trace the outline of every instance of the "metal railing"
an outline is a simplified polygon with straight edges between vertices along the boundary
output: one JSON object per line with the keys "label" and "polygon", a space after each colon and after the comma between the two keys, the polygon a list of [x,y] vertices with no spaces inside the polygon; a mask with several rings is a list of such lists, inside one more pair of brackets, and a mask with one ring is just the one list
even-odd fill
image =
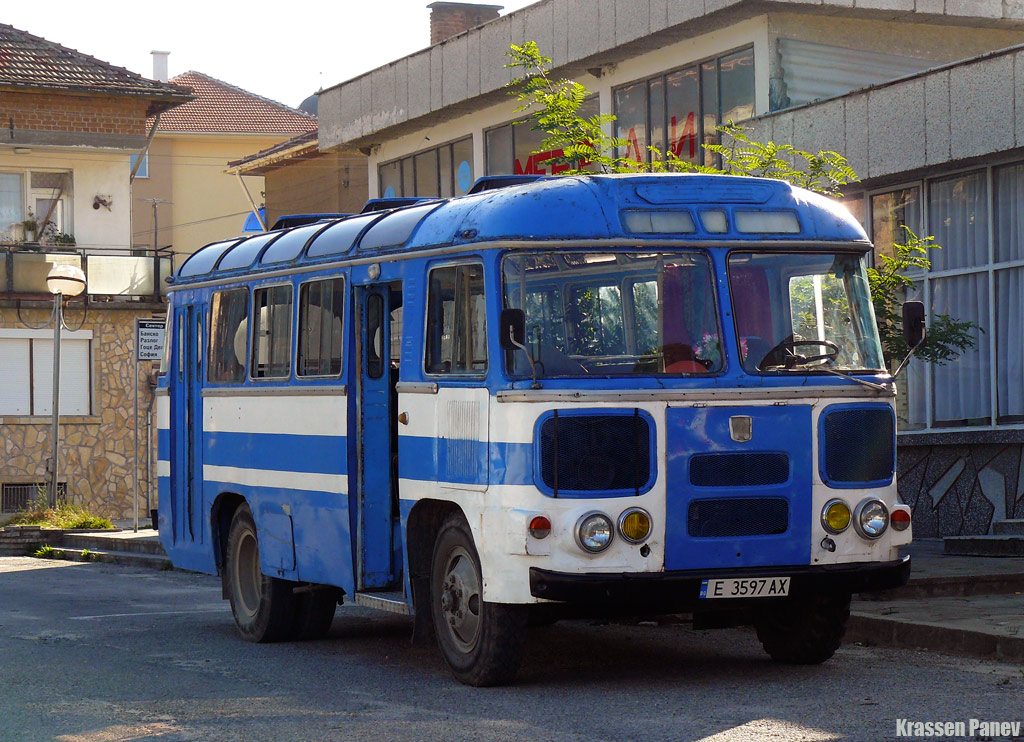
{"label": "metal railing", "polygon": [[68,264],[82,269],[86,275],[87,283],[86,295],[90,303],[146,301],[161,302],[168,286],[164,280],[172,271],[171,247],[159,248],[108,249],[0,243],[0,299],[50,298],[45,279],[53,265]]}
{"label": "metal railing", "polygon": [[[51,507],[56,505],[48,495],[47,482],[37,483],[17,484],[7,483],[0,485],[0,513],[9,515],[27,509],[34,504],[46,501]],[[67,482],[58,482],[58,499],[67,497]]]}

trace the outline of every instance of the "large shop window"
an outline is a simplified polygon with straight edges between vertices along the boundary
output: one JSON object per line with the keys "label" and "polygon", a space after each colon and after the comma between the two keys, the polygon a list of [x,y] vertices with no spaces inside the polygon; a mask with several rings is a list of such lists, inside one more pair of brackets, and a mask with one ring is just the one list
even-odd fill
{"label": "large shop window", "polygon": [[462,195],[468,192],[474,181],[472,137],[468,137],[424,151],[378,166],[378,183],[380,197],[388,198],[401,197],[446,197]]}
{"label": "large shop window", "polygon": [[[1016,163],[942,177],[871,196],[871,222],[877,254],[890,253],[892,243],[902,240],[904,224],[917,233],[931,235],[943,249],[930,251],[931,271],[913,276],[917,284],[911,297],[927,301],[931,321],[944,314],[960,321],[972,321],[979,328],[971,332],[977,346],[961,354],[957,359],[940,366],[913,360],[907,370],[905,403],[898,402],[902,430],[986,427],[1024,424],[1024,382],[1020,373],[1024,365],[1024,164]],[[926,194],[927,218],[923,214],[921,194]]]}
{"label": "large shop window", "polygon": [[[485,133],[486,169],[488,175],[524,174],[533,175],[555,174],[570,169],[567,165],[546,164],[546,160],[563,155],[563,150],[541,151],[546,133],[532,129],[531,118],[524,118],[489,130]],[[599,105],[598,96],[593,95],[585,99],[579,110],[580,116],[588,119],[598,115]]]}
{"label": "large shop window", "polygon": [[[9,331],[0,330],[0,406],[0,415],[52,415],[52,401],[53,347],[52,332],[15,330]],[[59,411],[63,415],[91,415],[91,339],[62,336],[60,353],[61,367]]]}
{"label": "large shop window", "polygon": [[664,158],[670,152],[679,159],[694,163],[714,164],[714,156],[703,150],[701,144],[717,143],[718,137],[715,126],[728,121],[738,122],[753,117],[755,109],[754,50],[750,47],[722,56],[615,89],[614,94],[616,135],[629,143],[619,151],[619,156],[628,157],[639,162],[650,162],[652,155],[649,148],[653,147]]}

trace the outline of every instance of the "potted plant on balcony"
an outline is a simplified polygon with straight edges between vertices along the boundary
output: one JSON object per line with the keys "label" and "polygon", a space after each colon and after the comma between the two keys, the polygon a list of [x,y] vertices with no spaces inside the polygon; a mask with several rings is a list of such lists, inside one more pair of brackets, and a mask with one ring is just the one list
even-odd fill
{"label": "potted plant on balcony", "polygon": [[39,233],[39,226],[32,211],[30,209],[28,213],[28,218],[21,222],[24,230],[24,239],[26,243],[34,243],[38,241]]}
{"label": "potted plant on balcony", "polygon": [[52,244],[58,246],[76,246],[76,240],[73,234],[62,232],[58,232],[51,236]]}

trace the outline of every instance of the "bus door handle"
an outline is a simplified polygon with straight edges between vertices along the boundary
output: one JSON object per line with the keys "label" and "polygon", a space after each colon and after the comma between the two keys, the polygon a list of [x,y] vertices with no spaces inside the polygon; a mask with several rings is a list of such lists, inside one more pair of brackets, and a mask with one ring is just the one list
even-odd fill
{"label": "bus door handle", "polygon": [[398,422],[404,425],[409,425],[409,416],[407,412],[401,412],[398,416]]}

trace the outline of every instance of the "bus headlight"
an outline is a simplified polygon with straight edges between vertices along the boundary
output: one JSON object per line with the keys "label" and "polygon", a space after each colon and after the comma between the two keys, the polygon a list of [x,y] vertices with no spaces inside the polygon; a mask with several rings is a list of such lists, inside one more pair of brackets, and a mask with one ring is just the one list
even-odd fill
{"label": "bus headlight", "polygon": [[872,540],[881,536],[889,525],[889,513],[884,503],[876,499],[868,499],[861,502],[857,507],[854,513],[854,520],[855,528],[862,537]]}
{"label": "bus headlight", "polygon": [[632,544],[638,544],[647,539],[651,532],[651,520],[649,514],[643,509],[634,507],[626,510],[620,515],[618,522],[618,529],[624,540]]}
{"label": "bus headlight", "polygon": [[841,533],[847,529],[851,522],[851,512],[848,505],[843,501],[839,499],[833,499],[826,503],[822,511],[821,518],[821,522],[823,527],[828,533],[835,534]]}
{"label": "bus headlight", "polygon": [[576,533],[577,544],[584,550],[591,553],[597,553],[603,551],[611,544],[614,534],[614,529],[611,519],[605,514],[598,512],[591,512],[581,517],[577,524]]}

